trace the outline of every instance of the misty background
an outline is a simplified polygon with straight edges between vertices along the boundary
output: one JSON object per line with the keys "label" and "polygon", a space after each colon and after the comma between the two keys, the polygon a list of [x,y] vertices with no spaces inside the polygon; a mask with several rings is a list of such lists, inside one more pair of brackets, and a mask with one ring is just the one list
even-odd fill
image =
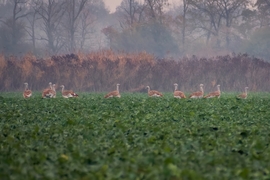
{"label": "misty background", "polygon": [[270,44],[270,0],[180,0],[176,3],[171,3],[167,0],[122,0],[121,4],[117,8],[115,12],[111,13],[107,8],[103,0],[0,0],[0,52],[6,55],[19,55],[31,52],[38,57],[51,56],[51,55],[82,52],[85,53],[106,49],[110,49],[114,51],[135,52],[145,51],[161,58],[168,57],[182,57],[195,55],[207,57],[217,55],[222,55],[230,53],[246,53],[269,61],[270,52],[269,48]]}

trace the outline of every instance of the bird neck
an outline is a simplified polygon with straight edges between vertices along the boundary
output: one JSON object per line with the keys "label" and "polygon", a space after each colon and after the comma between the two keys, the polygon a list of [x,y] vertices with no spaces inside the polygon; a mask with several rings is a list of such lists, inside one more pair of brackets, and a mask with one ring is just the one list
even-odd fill
{"label": "bird neck", "polygon": [[117,85],[116,91],[119,92],[119,86]]}
{"label": "bird neck", "polygon": [[203,87],[201,85],[200,89],[202,93],[204,92]]}
{"label": "bird neck", "polygon": [[245,88],[245,93],[247,96],[247,88]]}
{"label": "bird neck", "polygon": [[64,90],[64,86],[62,86],[62,93]]}
{"label": "bird neck", "polygon": [[221,87],[217,86],[217,89],[220,94],[220,88]]}
{"label": "bird neck", "polygon": [[177,89],[177,85],[175,85],[175,92]]}
{"label": "bird neck", "polygon": [[25,90],[29,89],[28,88],[28,85],[26,83],[25,85]]}
{"label": "bird neck", "polygon": [[53,90],[52,84],[49,84],[51,90],[52,88]]}

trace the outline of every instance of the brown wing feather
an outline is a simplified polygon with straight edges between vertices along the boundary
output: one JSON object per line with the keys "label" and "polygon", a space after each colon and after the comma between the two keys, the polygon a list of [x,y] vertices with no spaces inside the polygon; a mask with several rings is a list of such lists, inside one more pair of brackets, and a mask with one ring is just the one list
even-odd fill
{"label": "brown wing feather", "polygon": [[51,88],[47,88],[43,90],[43,92],[47,91],[52,90]]}
{"label": "brown wing feather", "polygon": [[239,98],[246,99],[247,98],[247,94],[245,93],[243,93],[237,96]]}
{"label": "brown wing feather", "polygon": [[178,96],[182,98],[186,98],[185,94],[181,91],[174,91],[174,96]]}
{"label": "brown wing feather", "polygon": [[194,96],[197,97],[202,96],[204,94],[200,91],[198,91],[193,93],[188,97],[190,98]]}
{"label": "brown wing feather", "polygon": [[29,98],[31,96],[32,92],[31,90],[25,90],[23,94],[24,98]]}
{"label": "brown wing feather", "polygon": [[62,95],[66,96],[72,93],[70,93],[70,92],[65,90],[65,91],[62,92]]}
{"label": "brown wing feather", "polygon": [[212,92],[205,96],[203,97],[205,98],[216,97],[220,96],[220,93],[217,91],[213,92]]}
{"label": "brown wing feather", "polygon": [[44,89],[42,92],[42,97],[46,96],[45,95],[45,93],[46,95],[49,90],[50,89]]}
{"label": "brown wing feather", "polygon": [[43,98],[49,94],[56,94],[54,93],[56,92],[51,89],[47,89],[43,90],[42,94],[42,98]]}
{"label": "brown wing feather", "polygon": [[113,97],[120,96],[120,93],[117,91],[113,91],[111,92],[110,92],[103,97],[106,98]]}
{"label": "brown wing feather", "polygon": [[72,94],[73,93],[75,92],[72,90],[64,90],[64,92]]}
{"label": "brown wing feather", "polygon": [[161,96],[163,96],[163,94],[158,91],[154,90],[152,90],[147,94],[150,96],[154,96],[155,94]]}
{"label": "brown wing feather", "polygon": [[73,97],[78,97],[78,93],[77,95],[73,90],[64,90],[62,93],[63,96],[66,96],[71,95]]}

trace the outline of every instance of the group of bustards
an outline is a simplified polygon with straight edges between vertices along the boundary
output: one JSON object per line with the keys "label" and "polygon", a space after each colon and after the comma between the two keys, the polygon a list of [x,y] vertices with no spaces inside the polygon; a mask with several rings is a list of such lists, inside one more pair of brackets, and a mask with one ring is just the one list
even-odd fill
{"label": "group of bustards", "polygon": [[[217,85],[217,91],[211,92],[208,94],[204,96],[204,85],[202,84],[200,84],[200,91],[198,91],[194,92],[189,95],[189,98],[220,98],[221,93],[220,89],[220,85]],[[178,84],[176,83],[174,84],[175,88],[174,93],[173,92],[174,98],[177,98],[182,99],[186,98],[185,94],[181,91],[178,90]],[[148,89],[148,95],[151,97],[161,97],[164,95],[158,91],[154,90],[150,90],[150,88],[149,86],[145,87]],[[245,91],[237,96],[237,98],[246,99],[247,97],[247,91],[248,87],[245,87]]]}
{"label": "group of bustards", "polygon": [[[204,96],[204,85],[200,83],[200,91],[195,92],[191,94],[190,94],[189,98],[219,98],[221,94],[220,87],[220,85],[217,85],[217,91],[211,92],[208,94]],[[55,98],[56,96],[55,84],[52,85],[51,81],[49,84],[49,88],[43,90],[42,94],[42,98]],[[74,91],[70,90],[64,90],[64,85],[61,85],[62,91],[62,97],[67,98],[78,97],[78,96]],[[120,83],[116,85],[116,90],[111,92],[110,92],[103,97],[105,98],[116,97],[120,98],[121,96],[119,90]],[[182,99],[186,98],[185,94],[177,89],[178,88],[178,84],[176,83],[174,84],[175,88],[174,93],[173,92],[174,98],[177,98]],[[155,90],[150,90],[150,86],[145,86],[148,90],[148,96],[151,97],[161,97],[164,95],[160,92]],[[28,83],[24,83],[25,85],[25,89],[23,95],[24,98],[28,98],[32,96],[32,91],[28,89]],[[247,91],[248,87],[245,87],[245,91],[237,96],[237,98],[246,99],[248,94]]]}
{"label": "group of bustards", "polygon": [[[42,98],[55,98],[56,96],[56,91],[55,87],[56,85],[51,83],[50,81],[49,83],[49,87],[43,90],[42,93]],[[78,97],[78,96],[74,91],[70,90],[64,90],[64,85],[59,86],[62,88],[61,94],[62,92],[62,97],[67,98]],[[24,83],[25,85],[25,89],[23,95],[24,98],[28,98],[32,96],[32,91],[28,89],[28,83]]]}

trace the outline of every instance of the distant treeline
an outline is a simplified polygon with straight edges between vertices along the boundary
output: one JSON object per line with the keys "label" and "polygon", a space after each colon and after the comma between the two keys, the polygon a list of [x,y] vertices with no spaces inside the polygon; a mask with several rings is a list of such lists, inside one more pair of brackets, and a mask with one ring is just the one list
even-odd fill
{"label": "distant treeline", "polygon": [[205,90],[210,91],[215,90],[215,85],[220,84],[222,91],[242,91],[247,85],[251,91],[270,91],[270,63],[264,61],[244,54],[221,56],[210,58],[199,58],[195,56],[178,60],[170,59],[156,59],[153,55],[145,53],[116,53],[112,51],[100,51],[87,54],[70,54],[59,56],[54,56],[44,59],[38,59],[30,53],[20,58],[12,56],[8,57],[0,55],[0,91],[22,91],[24,87],[23,83],[28,81],[30,89],[40,91],[48,86],[49,82],[55,83],[59,90],[59,86],[63,84],[68,89],[72,89],[77,91],[96,92],[104,92],[114,90],[116,83],[120,83],[120,91],[139,92],[146,91],[144,87],[148,85],[153,89],[168,92],[173,91],[174,87],[173,84],[178,82],[180,90],[188,92],[198,90],[201,83],[205,85]]}

